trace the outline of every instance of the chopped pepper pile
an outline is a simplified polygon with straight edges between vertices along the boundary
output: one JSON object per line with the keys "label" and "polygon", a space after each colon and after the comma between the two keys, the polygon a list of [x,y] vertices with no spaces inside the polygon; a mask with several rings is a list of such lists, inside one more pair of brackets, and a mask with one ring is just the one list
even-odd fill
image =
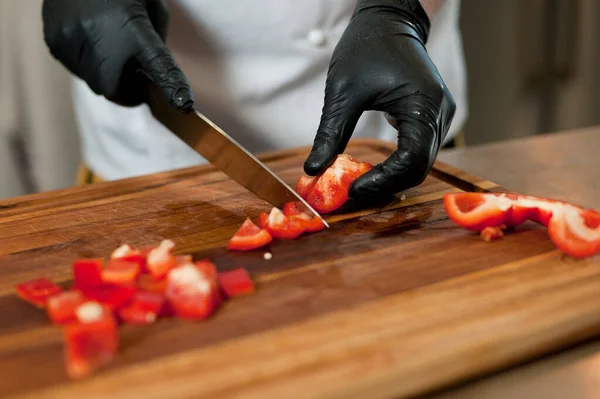
{"label": "chopped pepper pile", "polygon": [[488,193],[462,192],[446,194],[444,198],[444,206],[449,217],[457,224],[470,230],[480,232],[483,239],[489,241],[502,237],[503,231],[508,227],[516,227],[528,220],[547,226],[549,235],[556,247],[564,253],[574,258],[583,258],[592,256],[600,252],[600,213],[596,211],[565,202],[531,196],[505,193]]}
{"label": "chopped pepper pile", "polygon": [[17,295],[38,308],[44,309],[52,323],[63,327],[66,369],[67,375],[72,378],[86,377],[99,368],[113,360],[117,354],[119,338],[118,324],[147,325],[156,322],[159,318],[172,316],[184,319],[202,320],[212,315],[226,299],[254,293],[254,285],[247,271],[241,268],[218,273],[214,264],[208,259],[193,261],[190,255],[176,256],[172,252],[176,244],[170,240],[163,240],[158,246],[141,249],[137,249],[125,244],[115,250],[107,261],[103,259],[81,259],[73,262],[73,285],[65,290],[47,278],[39,278],[17,285]]}

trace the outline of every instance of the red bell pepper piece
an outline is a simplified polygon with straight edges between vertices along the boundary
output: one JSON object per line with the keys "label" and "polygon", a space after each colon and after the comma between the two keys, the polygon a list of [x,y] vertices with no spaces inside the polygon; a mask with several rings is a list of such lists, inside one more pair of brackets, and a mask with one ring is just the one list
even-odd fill
{"label": "red bell pepper piece", "polygon": [[492,194],[482,193],[476,193],[464,192],[466,193],[446,194],[444,197],[444,204],[447,214],[454,222],[463,227],[475,231],[481,231],[487,227],[496,227],[506,223],[508,215],[513,203],[511,199],[501,196],[496,196]]}
{"label": "red bell pepper piece", "polygon": [[118,326],[111,312],[98,303],[93,301],[81,304],[76,310],[77,322],[66,325],[64,329],[66,372],[69,377],[79,379],[87,376],[100,367],[112,361],[118,351]]}
{"label": "red bell pepper piece", "polygon": [[137,292],[130,303],[123,307],[118,311],[119,317],[125,322],[129,324],[150,324],[157,320],[162,311],[166,301],[164,296],[158,293],[146,292]]}
{"label": "red bell pepper piece", "polygon": [[119,247],[115,249],[112,253],[110,257],[112,259],[118,259],[133,255],[141,255],[141,251],[138,250],[132,247],[128,244],[124,244]]}
{"label": "red bell pepper piece", "polygon": [[228,249],[232,251],[248,251],[260,248],[267,245],[272,242],[273,237],[271,235],[266,229],[262,229],[256,226],[248,217],[230,240],[227,246]]}
{"label": "red bell pepper piece", "polygon": [[136,249],[132,247],[128,244],[123,244],[123,245],[114,250],[110,258],[113,259],[120,259],[136,263],[138,264],[141,272],[144,272],[146,269],[146,259],[147,253],[144,253],[140,250]]}
{"label": "red bell pepper piece", "polygon": [[176,244],[171,240],[163,240],[159,245],[148,253],[146,261],[148,271],[156,278],[164,278],[170,270],[177,265],[177,258],[171,253]]}
{"label": "red bell pepper piece", "polygon": [[185,319],[203,319],[208,317],[214,313],[219,306],[221,301],[218,288],[211,277],[199,268],[194,265],[182,265],[175,268],[170,271],[167,277],[167,285],[165,295],[171,308],[178,317]]}
{"label": "red bell pepper piece", "polygon": [[138,289],[142,291],[152,292],[155,293],[164,294],[166,287],[166,279],[155,279],[152,275],[146,274],[142,274],[139,278],[137,284]]}
{"label": "red bell pepper piece", "polygon": [[83,291],[84,295],[87,299],[96,301],[105,306],[113,311],[117,310],[126,304],[134,295],[137,289],[133,286],[105,285],[104,286],[91,290]]}
{"label": "red bell pepper piece", "polygon": [[83,291],[90,289],[95,289],[102,286],[104,284],[102,278],[103,259],[99,258],[95,259],[81,259],[77,260],[73,263],[74,287]]}
{"label": "red bell pepper piece", "polygon": [[444,205],[448,215],[455,223],[470,230],[479,231],[504,225],[515,227],[527,220],[533,221],[547,226],[549,234],[553,242],[561,251],[570,256],[578,258],[592,256],[600,251],[600,214],[592,210],[586,210],[579,206],[560,201],[536,197],[513,194],[487,193],[454,193],[444,195]]}
{"label": "red bell pepper piece", "polygon": [[480,234],[481,238],[485,241],[489,242],[493,240],[499,239],[504,236],[504,232],[503,231],[506,227],[504,224],[503,226],[495,227],[487,227],[482,230]]}
{"label": "red bell pepper piece", "polygon": [[553,242],[561,251],[570,256],[576,258],[583,258],[592,256],[600,252],[600,213],[592,210],[582,210],[578,208],[564,208],[562,211],[554,213],[549,222],[548,228],[549,234]]}
{"label": "red bell pepper piece", "polygon": [[46,278],[39,278],[33,280],[27,281],[17,285],[17,293],[20,298],[40,308],[45,308],[49,299],[63,291],[61,287]]}
{"label": "red bell pepper piece", "polygon": [[87,300],[81,292],[77,290],[69,290],[56,295],[49,299],[47,305],[47,313],[49,317],[54,324],[67,324],[76,321],[76,316],[75,312],[77,308]]}
{"label": "red bell pepper piece", "polygon": [[300,210],[299,204],[295,202],[289,202],[284,205],[283,214],[289,217],[294,218],[303,225],[305,232],[311,233],[320,231],[326,228],[321,219],[315,216],[312,216]]}
{"label": "red bell pepper piece", "polygon": [[216,267],[213,262],[208,259],[202,259],[194,263],[196,267],[200,269],[203,272],[210,278],[217,282],[218,278],[218,275]]}
{"label": "red bell pepper piece", "polygon": [[297,218],[285,216],[278,208],[274,206],[269,214],[263,213],[259,216],[259,226],[266,229],[270,233],[272,237],[282,239],[294,239],[300,236],[305,230],[304,225]]}
{"label": "red bell pepper piece", "polygon": [[295,188],[296,192],[304,199],[318,212],[322,214],[331,212],[341,207],[348,199],[348,192],[352,182],[362,175],[371,170],[373,166],[369,163],[365,162],[359,162],[351,156],[346,154],[339,154],[333,164],[320,175],[315,177],[304,175],[298,181]]}
{"label": "red bell pepper piece", "polygon": [[242,268],[237,268],[232,270],[221,272],[218,275],[221,288],[226,297],[231,298],[250,294],[254,292],[254,285],[246,269]]}
{"label": "red bell pepper piece", "polygon": [[119,258],[115,259],[111,259],[102,271],[102,278],[105,283],[120,285],[129,285],[134,284],[141,271],[139,263],[126,260],[123,258]]}

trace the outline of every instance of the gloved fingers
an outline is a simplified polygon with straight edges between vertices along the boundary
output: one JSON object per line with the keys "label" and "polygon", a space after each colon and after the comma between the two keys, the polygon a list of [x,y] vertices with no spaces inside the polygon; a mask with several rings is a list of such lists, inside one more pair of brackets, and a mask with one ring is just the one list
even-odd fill
{"label": "gloved fingers", "polygon": [[344,83],[327,84],[325,101],[320,122],[313,145],[311,152],[306,160],[304,164],[304,170],[308,175],[315,176],[324,171],[335,159],[337,155],[343,152],[352,135],[358,121],[363,111],[363,105],[359,98],[353,94],[353,90]]}
{"label": "gloved fingers", "polygon": [[397,149],[383,162],[375,166],[372,170],[360,177],[350,186],[349,196],[354,199],[370,201],[389,196],[420,184],[426,177],[430,170],[439,148],[440,137],[438,132],[437,117],[431,118],[435,113],[428,109],[413,108],[413,112],[400,115],[394,118],[398,133]]}
{"label": "gloved fingers", "polygon": [[143,34],[139,35],[140,49],[135,58],[141,70],[161,91],[173,109],[179,112],[185,113],[191,111],[195,100],[189,82],[184,74],[177,64],[174,58],[156,31],[150,29],[143,31]]}

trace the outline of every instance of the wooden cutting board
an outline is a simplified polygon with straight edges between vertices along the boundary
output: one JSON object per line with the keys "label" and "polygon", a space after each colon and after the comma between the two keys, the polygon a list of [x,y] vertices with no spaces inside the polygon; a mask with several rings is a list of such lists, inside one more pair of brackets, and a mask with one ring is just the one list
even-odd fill
{"label": "wooden cutting board", "polygon": [[[404,193],[406,197],[382,209],[350,209],[329,218],[331,229],[291,241],[275,241],[269,249],[274,258],[264,261],[263,251],[241,254],[227,252],[223,247],[244,219],[269,210],[269,206],[208,166],[0,201],[0,397],[61,398],[349,398],[405,397],[429,392],[540,356],[598,334],[600,325],[600,262],[597,258],[577,261],[561,256],[542,227],[529,223],[501,240],[487,244],[476,235],[457,226],[448,219],[441,203],[442,194],[459,190],[502,191],[499,186],[438,163],[425,183]],[[175,240],[178,253],[193,253],[196,258],[208,256],[222,269],[245,266],[256,280],[257,294],[229,301],[212,319],[202,322],[163,320],[150,327],[122,327],[119,359],[88,380],[69,382],[64,372],[60,329],[49,325],[44,313],[17,299],[14,288],[21,281],[44,275],[59,282],[69,280],[73,259],[107,255],[124,241],[141,247],[168,238]],[[291,185],[298,179],[307,148],[268,154],[262,158]],[[393,149],[388,144],[365,140],[352,142],[346,151],[361,160],[378,163]]]}

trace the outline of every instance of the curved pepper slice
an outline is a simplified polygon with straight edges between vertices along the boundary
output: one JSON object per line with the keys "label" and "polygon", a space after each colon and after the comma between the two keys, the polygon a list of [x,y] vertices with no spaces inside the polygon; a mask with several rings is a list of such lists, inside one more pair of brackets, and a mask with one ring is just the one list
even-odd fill
{"label": "curved pepper slice", "polygon": [[315,177],[304,175],[298,180],[295,191],[313,207],[318,212],[322,214],[331,212],[339,208],[349,199],[348,194],[349,189],[352,182],[365,173],[371,170],[373,166],[370,163],[358,161],[348,154],[339,154],[333,164],[320,175]]}
{"label": "curved pepper slice", "polygon": [[579,206],[565,202],[524,195],[497,193],[474,193],[466,192],[448,194],[444,195],[444,206],[449,217],[457,224],[468,229],[487,233],[481,235],[484,239],[489,236],[490,228],[495,228],[503,225],[515,227],[528,220],[547,226],[549,234],[553,242],[561,251],[570,256],[578,258],[592,256],[600,251],[600,213],[593,210],[586,210]]}
{"label": "curved pepper slice", "polygon": [[272,242],[272,236],[266,229],[262,229],[256,226],[248,217],[230,240],[227,246],[228,249],[234,251],[247,251],[256,249],[264,246]]}
{"label": "curved pepper slice", "polygon": [[554,244],[562,251],[568,255],[577,258],[583,258],[595,255],[600,252],[600,213],[590,210],[581,210],[575,207],[566,207],[560,211],[554,213],[550,219],[548,227],[549,234]]}

